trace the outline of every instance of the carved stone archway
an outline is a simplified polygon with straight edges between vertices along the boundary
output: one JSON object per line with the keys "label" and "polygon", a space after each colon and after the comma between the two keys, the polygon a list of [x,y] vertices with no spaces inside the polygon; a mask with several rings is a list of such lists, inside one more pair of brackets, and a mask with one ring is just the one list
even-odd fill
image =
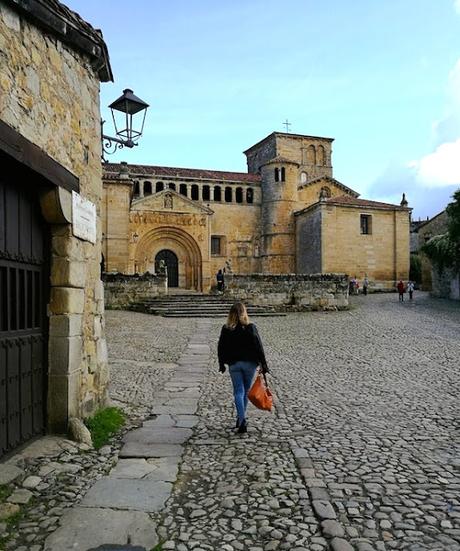
{"label": "carved stone archway", "polygon": [[178,228],[168,227],[160,227],[150,231],[137,243],[135,251],[135,262],[141,272],[149,271],[153,273],[155,269],[155,257],[162,250],[167,249],[171,251],[177,256],[178,262],[178,270],[179,288],[203,291],[202,272],[202,257],[199,246],[193,237],[184,231]]}

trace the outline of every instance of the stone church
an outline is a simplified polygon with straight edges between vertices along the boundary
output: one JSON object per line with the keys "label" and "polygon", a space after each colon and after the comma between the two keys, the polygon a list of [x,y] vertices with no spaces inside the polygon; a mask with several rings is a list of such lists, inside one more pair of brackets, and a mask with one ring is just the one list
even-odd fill
{"label": "stone church", "polygon": [[283,274],[344,273],[362,279],[367,275],[373,288],[390,288],[398,279],[408,279],[410,210],[405,199],[397,205],[359,199],[359,194],[333,177],[332,164],[332,138],[274,132],[245,151],[248,173],[126,164],[105,164],[103,178],[104,193],[101,208],[103,240],[103,262],[105,271],[131,274],[157,271],[162,260],[168,266],[168,286],[207,292],[215,285],[215,275],[220,268],[240,274],[259,273]]}

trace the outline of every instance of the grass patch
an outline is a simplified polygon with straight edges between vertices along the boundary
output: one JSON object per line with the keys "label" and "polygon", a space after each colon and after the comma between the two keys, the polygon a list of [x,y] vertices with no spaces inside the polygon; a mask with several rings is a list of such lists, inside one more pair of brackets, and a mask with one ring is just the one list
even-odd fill
{"label": "grass patch", "polygon": [[159,543],[154,547],[149,551],[162,551],[163,549],[163,543],[161,542]]}
{"label": "grass patch", "polygon": [[98,411],[94,416],[85,420],[85,423],[90,431],[94,447],[98,449],[108,442],[111,436],[119,430],[125,424],[125,417],[123,413],[119,408],[113,407],[109,407]]}
{"label": "grass patch", "polygon": [[17,526],[23,517],[24,513],[22,510],[17,511],[19,512],[13,514],[4,520],[4,521],[10,529],[13,528],[17,527]]}
{"label": "grass patch", "polygon": [[10,488],[6,485],[0,485],[0,503],[4,502],[6,499],[11,493],[11,492]]}

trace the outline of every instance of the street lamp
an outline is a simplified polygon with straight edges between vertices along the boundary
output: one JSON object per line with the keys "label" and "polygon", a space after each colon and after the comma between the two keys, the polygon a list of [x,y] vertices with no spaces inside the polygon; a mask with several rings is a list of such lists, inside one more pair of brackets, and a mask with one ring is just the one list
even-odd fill
{"label": "street lamp", "polygon": [[[125,147],[131,148],[137,145],[137,141],[142,135],[148,104],[133,94],[133,90],[125,89],[122,96],[115,100],[109,107],[111,111],[116,134],[117,137],[106,136],[103,132],[103,126],[106,121],[101,120],[102,148],[102,159],[104,160],[104,154],[113,154],[118,149]],[[142,122],[138,131],[133,127],[133,116],[143,112]],[[122,113],[122,115],[116,114],[115,112]]]}

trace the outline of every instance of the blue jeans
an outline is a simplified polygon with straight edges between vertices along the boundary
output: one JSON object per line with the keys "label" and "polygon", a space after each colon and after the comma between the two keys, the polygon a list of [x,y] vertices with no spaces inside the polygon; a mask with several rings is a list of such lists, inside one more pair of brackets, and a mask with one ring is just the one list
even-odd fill
{"label": "blue jeans", "polygon": [[229,366],[229,371],[233,386],[235,406],[237,411],[238,421],[241,424],[245,419],[245,414],[248,401],[247,395],[249,390],[251,387],[257,367],[256,363],[248,361],[240,361]]}

